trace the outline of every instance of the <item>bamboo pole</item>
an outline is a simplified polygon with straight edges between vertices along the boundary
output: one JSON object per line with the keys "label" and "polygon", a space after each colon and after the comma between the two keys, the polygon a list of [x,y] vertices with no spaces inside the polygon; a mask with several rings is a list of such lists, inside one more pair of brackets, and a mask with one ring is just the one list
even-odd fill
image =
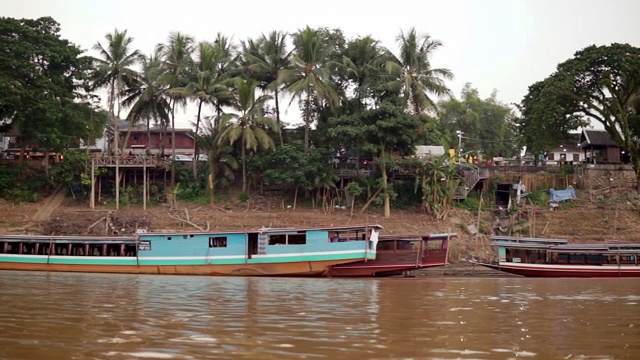
{"label": "bamboo pole", "polygon": [[93,159],[91,161],[91,186],[90,203],[90,207],[91,209],[95,209],[95,163]]}
{"label": "bamboo pole", "polygon": [[147,210],[147,176],[146,157],[144,157],[143,160],[143,210]]}

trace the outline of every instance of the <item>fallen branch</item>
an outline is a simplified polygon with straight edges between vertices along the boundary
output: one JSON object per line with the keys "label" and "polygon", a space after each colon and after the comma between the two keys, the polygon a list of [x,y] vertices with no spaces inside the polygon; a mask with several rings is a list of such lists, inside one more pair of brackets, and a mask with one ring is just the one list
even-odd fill
{"label": "fallen branch", "polygon": [[107,218],[106,216],[99,219],[87,227],[87,228],[84,233],[85,234],[89,234],[89,233],[93,227],[94,229],[94,227],[102,222],[107,220]]}
{"label": "fallen branch", "polygon": [[383,187],[380,187],[371,197],[363,207],[361,208],[360,213],[361,214],[366,210],[371,203],[379,194],[383,189]]}
{"label": "fallen branch", "polygon": [[202,227],[188,220],[186,220],[178,216],[173,215],[169,213],[168,216],[184,224],[184,223],[188,224],[192,226],[200,231],[205,231]]}

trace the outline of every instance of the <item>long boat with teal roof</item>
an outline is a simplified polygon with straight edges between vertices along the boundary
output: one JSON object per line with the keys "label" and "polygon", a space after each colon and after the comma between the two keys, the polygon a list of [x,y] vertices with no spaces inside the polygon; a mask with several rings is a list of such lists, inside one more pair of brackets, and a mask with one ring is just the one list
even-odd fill
{"label": "long boat with teal roof", "polygon": [[209,275],[254,276],[324,276],[330,273],[331,266],[353,262],[375,260],[378,237],[382,227],[378,225],[352,225],[318,228],[263,228],[252,231],[154,233],[140,232],[130,236],[57,236],[35,235],[0,235],[0,270],[55,271],[111,273]]}

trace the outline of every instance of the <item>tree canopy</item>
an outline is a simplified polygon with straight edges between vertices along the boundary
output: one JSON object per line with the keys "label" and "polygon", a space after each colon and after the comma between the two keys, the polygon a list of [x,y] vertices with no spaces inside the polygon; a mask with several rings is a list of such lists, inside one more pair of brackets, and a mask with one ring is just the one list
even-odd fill
{"label": "tree canopy", "polygon": [[545,79],[532,85],[520,106],[522,117],[518,123],[518,133],[523,143],[538,152],[548,150],[557,139],[562,139],[570,131],[595,121],[601,124],[617,143],[628,151],[632,159],[637,175],[640,171],[640,120],[638,116],[638,100],[640,96],[640,48],[625,44],[615,44],[604,46],[590,46],[576,52],[573,57],[558,65],[556,71]]}
{"label": "tree canopy", "polygon": [[87,136],[86,115],[93,113],[93,108],[86,98],[81,95],[91,61],[81,55],[83,51],[68,41],[60,38],[60,28],[58,23],[48,16],[34,20],[26,19],[0,18],[0,61],[0,130],[5,131],[12,129],[18,132],[23,144],[33,142],[44,148],[52,150],[60,150],[70,146],[77,146],[78,139]]}
{"label": "tree canopy", "polygon": [[513,129],[514,117],[513,110],[508,106],[498,101],[496,90],[486,99],[481,99],[477,89],[473,88],[468,82],[463,89],[459,100],[454,98],[439,103],[440,110],[439,119],[443,130],[450,145],[457,141],[457,131],[463,131],[462,146],[465,152],[471,152],[482,154],[488,159],[499,156],[506,157],[513,156],[517,150],[513,143],[514,138]]}

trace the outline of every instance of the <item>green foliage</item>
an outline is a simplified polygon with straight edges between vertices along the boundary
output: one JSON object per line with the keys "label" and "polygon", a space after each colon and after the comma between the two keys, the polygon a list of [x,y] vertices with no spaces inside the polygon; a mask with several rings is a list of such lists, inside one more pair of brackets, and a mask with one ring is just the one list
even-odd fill
{"label": "green foliage", "polygon": [[454,76],[448,68],[433,68],[430,63],[434,52],[442,46],[442,42],[427,35],[420,35],[414,27],[405,32],[401,31],[396,40],[400,50],[398,58],[394,61],[388,61],[385,67],[395,78],[386,85],[390,88],[401,89],[405,100],[412,108],[414,115],[420,115],[426,110],[433,110],[437,108],[432,96],[450,96],[450,91],[445,84],[444,80],[451,80]]}
{"label": "green foliage", "polygon": [[354,181],[348,184],[345,188],[346,192],[350,195],[354,197],[358,197],[359,196],[363,193],[365,189],[356,182]]}
{"label": "green foliage", "polygon": [[42,197],[47,195],[49,190],[47,178],[45,173],[22,167],[14,167],[0,166],[0,197],[18,204],[25,202],[38,202]]}
{"label": "green foliage", "polygon": [[415,185],[415,181],[407,180],[394,180],[390,185],[390,187],[393,191],[392,198],[392,204],[394,208],[404,209],[413,208],[419,208],[421,204],[421,197],[416,195],[414,192]]}
{"label": "green foliage", "polygon": [[129,185],[122,189],[120,193],[120,204],[123,206],[127,206],[132,202],[134,191],[135,191],[133,186]]}
{"label": "green foliage", "polygon": [[456,131],[461,130],[464,134],[461,145],[465,153],[474,152],[484,155],[488,159],[498,156],[509,157],[515,155],[518,150],[514,145],[512,132],[514,116],[512,109],[508,106],[499,102],[495,90],[488,99],[481,99],[478,90],[472,87],[468,82],[462,90],[461,100],[453,99],[443,101],[439,104],[440,110],[439,116],[440,122],[447,135],[446,144],[450,147],[458,147],[458,140]]}
{"label": "green foliage", "polygon": [[245,80],[241,78],[237,78],[234,85],[238,94],[238,98],[235,106],[240,110],[240,114],[227,114],[223,115],[221,127],[220,137],[218,141],[220,145],[227,143],[232,146],[237,140],[240,140],[241,146],[242,174],[242,187],[243,191],[247,191],[247,151],[257,152],[258,148],[262,150],[268,150],[275,147],[274,142],[268,130],[279,133],[280,129],[275,119],[264,116],[264,104],[270,97],[266,95],[256,96],[257,81],[253,79]]}
{"label": "green foliage", "polygon": [[190,170],[187,168],[178,169],[177,177],[177,185],[175,190],[177,199],[189,202],[193,202],[202,197],[207,196],[206,183],[206,174],[201,173],[197,179],[192,178]]}
{"label": "green foliage", "polygon": [[480,204],[480,199],[477,197],[470,196],[468,197],[462,201],[454,203],[455,206],[472,212],[477,212],[479,208]]}
{"label": "green foliage", "polygon": [[456,190],[459,184],[459,180],[456,175],[460,165],[449,162],[449,154],[444,154],[443,156],[426,161],[416,177],[415,192],[422,191],[422,206],[428,214],[432,215],[437,220],[441,220],[445,219],[452,205],[453,198]]}
{"label": "green foliage", "polygon": [[238,200],[242,202],[247,202],[249,199],[249,197],[247,193],[243,191],[238,194]]}
{"label": "green foliage", "polygon": [[44,148],[52,150],[60,150],[68,146],[77,146],[77,139],[88,132],[86,114],[92,112],[89,105],[75,102],[79,97],[79,86],[86,78],[90,65],[89,59],[80,57],[82,51],[70,42],[59,37],[60,25],[48,16],[34,20],[24,19],[0,18],[0,46],[4,51],[0,52],[0,119],[11,120],[0,126],[0,131],[12,128],[19,130],[21,135],[19,139],[22,143],[33,142]]}
{"label": "green foliage", "polygon": [[539,190],[529,193],[528,197],[531,201],[533,203],[538,206],[543,207],[547,207],[550,199],[550,196],[547,191],[542,191]]}
{"label": "green foliage", "polygon": [[382,102],[377,108],[361,110],[352,114],[329,119],[329,136],[339,142],[345,147],[376,154],[377,160],[381,170],[383,191],[381,195],[385,198],[385,216],[390,216],[390,199],[396,195],[387,182],[387,166],[394,152],[404,155],[411,155],[414,151],[419,135],[419,130],[422,124],[421,118],[410,114],[406,111],[405,104],[397,98],[395,101],[390,100]]}
{"label": "green foliage", "polygon": [[256,156],[252,164],[252,171],[262,173],[262,179],[265,185],[270,186],[279,186],[288,190],[299,188],[306,190],[323,187],[334,183],[336,179],[331,166],[329,151],[326,149],[316,149],[305,155],[302,145],[284,145],[271,152]]}
{"label": "green foliage", "polygon": [[584,125],[590,120],[594,120],[602,124],[616,142],[627,150],[633,159],[636,172],[640,172],[640,143],[636,140],[640,134],[640,88],[640,48],[625,44],[616,43],[606,46],[589,46],[575,53],[573,57],[558,65],[556,71],[547,78],[532,85],[520,106],[522,117],[518,125],[518,132],[522,143],[530,147],[533,154],[539,154],[558,144],[566,135],[568,131]]}

